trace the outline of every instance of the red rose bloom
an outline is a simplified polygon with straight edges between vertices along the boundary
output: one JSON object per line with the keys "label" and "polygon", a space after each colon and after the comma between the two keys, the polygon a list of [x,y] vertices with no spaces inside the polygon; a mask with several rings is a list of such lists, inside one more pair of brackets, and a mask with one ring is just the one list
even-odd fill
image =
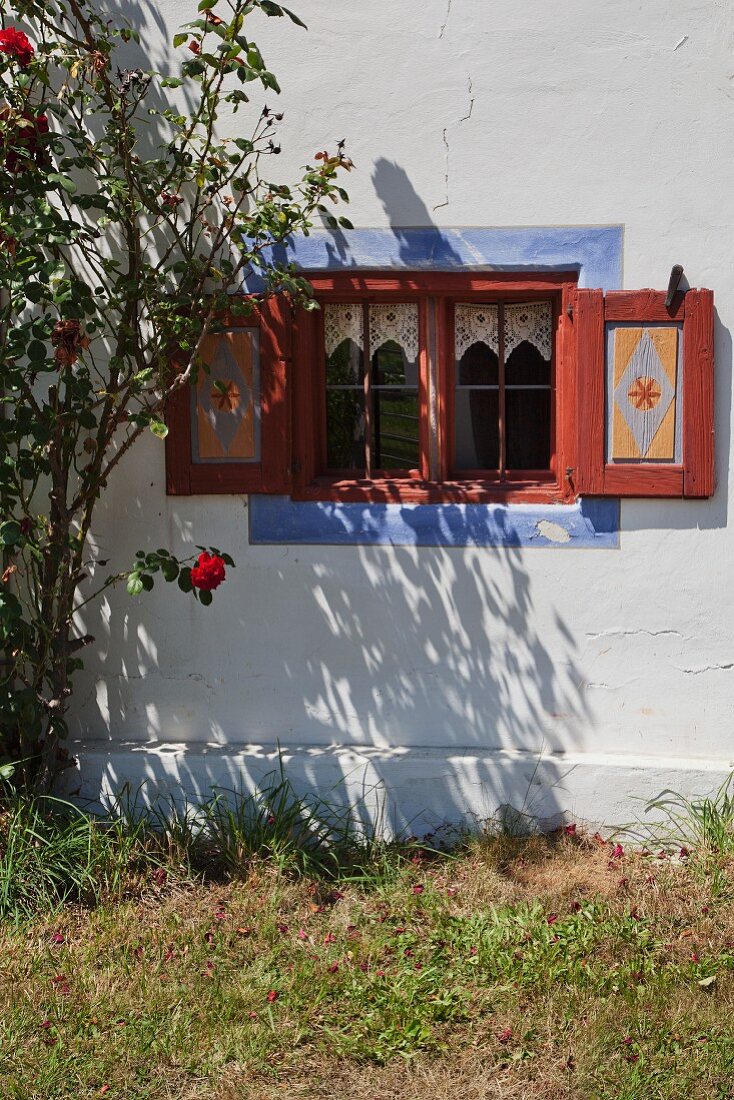
{"label": "red rose bloom", "polygon": [[42,135],[48,134],[49,130],[47,115],[34,116],[24,111],[20,117],[25,123],[19,126],[17,119],[6,107],[0,112],[0,121],[14,123],[13,128],[0,131],[0,144],[5,145],[5,166],[10,173],[17,173],[28,165],[31,160],[38,162],[43,154],[39,140]]}
{"label": "red rose bloom", "polygon": [[4,53],[15,59],[22,68],[28,67],[34,55],[34,48],[25,33],[11,27],[0,31],[0,53]]}
{"label": "red rose bloom", "polygon": [[204,550],[199,556],[196,564],[191,568],[191,581],[193,586],[205,591],[210,591],[218,587],[225,580],[225,564],[222,558],[217,555],[211,555]]}

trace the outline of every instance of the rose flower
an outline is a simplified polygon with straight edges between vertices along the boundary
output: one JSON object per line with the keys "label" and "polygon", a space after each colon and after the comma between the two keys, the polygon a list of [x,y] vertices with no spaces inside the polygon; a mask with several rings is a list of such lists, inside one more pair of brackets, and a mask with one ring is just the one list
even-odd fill
{"label": "rose flower", "polygon": [[225,564],[222,558],[216,554],[212,555],[205,551],[199,555],[195,565],[191,569],[191,582],[193,586],[205,591],[210,591],[218,587],[225,580]]}
{"label": "rose flower", "polygon": [[17,61],[21,68],[26,68],[32,60],[35,50],[27,36],[22,32],[13,27],[0,30],[0,52],[5,54]]}

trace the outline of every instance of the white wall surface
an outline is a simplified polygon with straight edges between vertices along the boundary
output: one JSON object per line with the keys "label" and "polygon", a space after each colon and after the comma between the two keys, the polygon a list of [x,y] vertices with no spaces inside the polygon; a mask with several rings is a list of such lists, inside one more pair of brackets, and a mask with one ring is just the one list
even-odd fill
{"label": "white wall surface", "polygon": [[[351,785],[385,783],[396,823],[493,810],[502,802],[529,803],[543,817],[560,812],[615,824],[637,812],[631,797],[653,795],[665,785],[709,789],[734,761],[734,530],[730,527],[731,329],[734,318],[734,5],[712,0],[620,0],[615,4],[538,0],[292,0],[310,28],[308,34],[284,20],[257,19],[259,45],[284,88],[280,176],[292,179],[306,159],[344,136],[358,170],[349,177],[350,216],[357,227],[624,224],[624,286],[665,288],[672,263],[683,263],[690,283],[716,292],[716,497],[707,501],[624,501],[620,550],[249,547],[246,499],[165,497],[163,446],[151,436],[119,469],[99,512],[95,536],[101,555],[124,567],[138,548],[212,542],[229,550],[238,564],[208,610],[164,586],[134,602],[122,590],[110,596],[99,622],[85,622],[101,644],[80,681],[74,727],[85,794],[147,777],[202,794],[213,781],[236,787],[269,769],[277,741],[299,781],[322,787],[347,774]],[[165,54],[159,37],[195,12],[191,0],[127,5],[157,65]],[[141,741],[169,747],[142,751]]]}

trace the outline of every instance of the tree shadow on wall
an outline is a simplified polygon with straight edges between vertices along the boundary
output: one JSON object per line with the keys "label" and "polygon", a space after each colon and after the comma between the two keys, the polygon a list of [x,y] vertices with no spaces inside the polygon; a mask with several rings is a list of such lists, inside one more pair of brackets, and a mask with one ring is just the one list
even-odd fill
{"label": "tree shadow on wall", "polygon": [[[340,806],[351,802],[366,821],[382,816],[391,831],[425,831],[444,821],[463,822],[469,811],[486,818],[507,804],[547,823],[575,809],[564,783],[570,767],[563,754],[582,750],[594,722],[584,696],[585,679],[572,636],[547,595],[538,600],[525,561],[537,552],[514,544],[497,550],[479,545],[482,533],[460,512],[451,527],[467,548],[251,546],[209,610],[192,605],[184,621],[165,591],[156,590],[144,604],[131,605],[120,592],[107,616],[107,656],[97,675],[104,683],[106,706],[99,710],[92,698],[79,716],[83,742],[107,727],[110,749],[127,740],[125,756],[110,755],[105,778],[110,792],[143,784],[146,797],[169,793],[202,800],[216,787],[235,791],[253,787],[277,766],[280,745],[286,773],[300,792],[314,791]],[[131,540],[144,536],[146,509],[127,500],[122,486],[114,510]],[[370,505],[362,521],[378,523],[380,505]],[[336,508],[331,520],[336,528],[345,521]],[[553,558],[567,551],[542,550]]]}

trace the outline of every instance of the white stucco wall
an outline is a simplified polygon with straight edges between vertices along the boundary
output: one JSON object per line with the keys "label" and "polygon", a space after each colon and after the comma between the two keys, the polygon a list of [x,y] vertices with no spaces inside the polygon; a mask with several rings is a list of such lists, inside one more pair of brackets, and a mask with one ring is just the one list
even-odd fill
{"label": "white stucco wall", "polygon": [[[80,682],[74,726],[85,794],[147,776],[202,794],[213,781],[236,787],[267,770],[278,741],[295,778],[324,788],[346,774],[352,786],[386,784],[395,821],[490,812],[508,800],[546,817],[558,812],[615,824],[638,812],[630,797],[653,795],[666,785],[702,791],[713,786],[734,761],[734,528],[730,527],[731,327],[734,320],[734,8],[724,0],[620,0],[616,3],[492,0],[293,0],[310,27],[308,35],[285,20],[259,20],[261,49],[284,85],[281,174],[293,177],[307,157],[345,136],[358,170],[349,177],[350,217],[358,227],[624,224],[624,287],[665,286],[672,263],[683,263],[691,286],[710,286],[716,293],[716,497],[707,501],[624,501],[618,550],[249,547],[246,499],[165,497],[163,447],[151,436],[120,469],[100,510],[95,535],[103,555],[124,566],[139,547],[214,541],[231,552],[238,564],[209,610],[162,586],[137,602],[115,591],[98,623],[86,622],[101,644]],[[129,4],[157,64],[159,35],[195,12],[192,0]]]}

